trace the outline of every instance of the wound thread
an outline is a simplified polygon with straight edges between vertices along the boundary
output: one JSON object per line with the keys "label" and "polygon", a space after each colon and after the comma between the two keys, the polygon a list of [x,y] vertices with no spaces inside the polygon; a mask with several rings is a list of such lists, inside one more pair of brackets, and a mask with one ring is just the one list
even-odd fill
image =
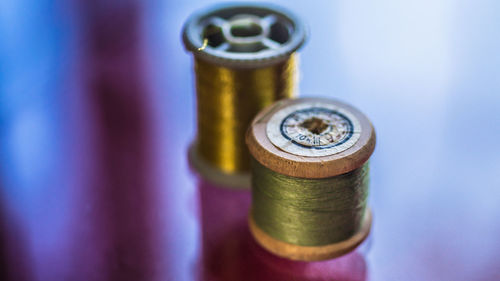
{"label": "wound thread", "polygon": [[310,179],[291,177],[277,173],[263,166],[259,162],[253,161],[252,215],[257,225],[268,234],[278,240],[300,246],[320,246],[335,243],[349,238],[359,230],[365,214],[368,195],[369,177],[369,164],[365,163],[362,167],[345,174],[325,179]]}
{"label": "wound thread", "polygon": [[199,59],[195,60],[196,83],[198,116],[198,131],[197,150],[201,157],[210,164],[226,173],[240,173],[250,171],[250,157],[245,142],[245,133],[254,116],[262,109],[277,100],[293,97],[296,89],[297,79],[297,57],[293,54],[289,59],[272,66],[253,69],[232,69],[212,64]]}

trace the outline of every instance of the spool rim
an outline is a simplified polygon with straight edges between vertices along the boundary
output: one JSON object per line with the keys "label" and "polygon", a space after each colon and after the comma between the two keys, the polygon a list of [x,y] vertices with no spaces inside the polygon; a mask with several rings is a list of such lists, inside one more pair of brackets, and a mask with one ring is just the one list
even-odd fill
{"label": "spool rim", "polygon": [[206,180],[211,183],[221,187],[225,187],[235,189],[250,189],[251,185],[251,176],[250,172],[242,173],[226,173],[215,167],[211,165],[202,158],[199,154],[197,150],[197,142],[195,141],[188,147],[188,160],[190,167],[202,177],[202,179]]}
{"label": "spool rim", "polygon": [[[304,178],[326,178],[344,174],[362,166],[370,157],[374,150],[376,139],[375,132],[371,123],[365,115],[355,108],[342,102],[335,100],[323,98],[299,98],[295,99],[282,100],[267,108],[262,111],[256,116],[247,132],[246,139],[247,145],[252,156],[260,163],[267,168],[281,174],[293,177]],[[334,105],[347,110],[355,116],[359,122],[361,127],[360,137],[352,146],[340,152],[325,156],[311,157],[297,155],[283,150],[272,143],[267,134],[267,124],[274,114],[285,108],[299,104],[307,104],[310,103],[322,103]]]}
{"label": "spool rim", "polygon": [[[302,46],[306,38],[306,27],[295,14],[279,6],[269,4],[241,3],[215,5],[192,14],[185,23],[182,33],[182,37],[185,48],[197,57],[218,65],[229,67],[242,68],[265,67],[287,59],[290,55]],[[249,22],[258,26],[263,30],[258,34],[251,33],[250,36],[238,37],[231,33],[231,28],[241,20],[238,16],[246,17]],[[213,47],[204,45],[203,34],[208,26],[213,26],[225,41],[220,45]],[[276,24],[284,27],[288,33],[286,42],[278,42],[270,37],[271,27]],[[256,50],[247,51],[248,48]]]}
{"label": "spool rim", "polygon": [[339,257],[348,253],[356,249],[368,236],[370,234],[372,222],[372,211],[367,207],[361,227],[356,233],[346,240],[322,246],[301,246],[292,244],[275,239],[263,231],[255,222],[250,211],[248,219],[249,227],[252,234],[255,239],[263,248],[276,255],[288,259],[300,261],[319,261]]}

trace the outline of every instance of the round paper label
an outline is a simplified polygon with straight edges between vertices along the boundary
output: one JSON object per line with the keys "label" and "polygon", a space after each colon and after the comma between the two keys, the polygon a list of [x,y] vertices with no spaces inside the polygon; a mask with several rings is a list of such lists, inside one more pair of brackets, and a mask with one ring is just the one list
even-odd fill
{"label": "round paper label", "polygon": [[338,153],[346,150],[356,143],[360,136],[361,128],[360,124],[353,114],[344,109],[334,105],[317,102],[311,103],[299,104],[282,109],[274,114],[267,125],[267,135],[271,142],[280,149],[293,154],[303,156],[326,156]]}

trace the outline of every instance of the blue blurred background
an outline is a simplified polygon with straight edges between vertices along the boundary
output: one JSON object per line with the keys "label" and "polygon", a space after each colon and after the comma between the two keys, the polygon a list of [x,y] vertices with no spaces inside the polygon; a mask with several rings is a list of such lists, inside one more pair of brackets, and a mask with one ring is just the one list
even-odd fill
{"label": "blue blurred background", "polygon": [[[195,105],[191,57],[183,49],[180,39],[181,26],[190,12],[219,1],[88,0],[56,1],[2,0],[0,4],[0,280],[123,280],[127,278],[110,272],[117,270],[133,280],[192,280],[198,246],[198,226],[193,205],[195,188],[185,157],[186,149],[195,135]],[[500,280],[500,91],[500,2],[492,0],[469,1],[433,0],[406,1],[390,0],[367,1],[288,1],[273,1],[294,11],[309,25],[310,38],[301,51],[301,95],[334,97],[355,105],[368,115],[375,125],[378,141],[372,161],[371,203],[375,216],[372,246],[366,257],[371,280]],[[137,266],[136,260],[148,260]]]}

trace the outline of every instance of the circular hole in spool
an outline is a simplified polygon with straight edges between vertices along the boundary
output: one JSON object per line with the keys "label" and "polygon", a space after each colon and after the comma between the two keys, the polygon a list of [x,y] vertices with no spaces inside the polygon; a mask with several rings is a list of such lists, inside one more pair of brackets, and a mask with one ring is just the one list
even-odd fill
{"label": "circular hole in spool", "polygon": [[246,22],[244,23],[239,23],[232,26],[230,30],[231,34],[235,37],[253,37],[261,35],[263,31],[261,26],[253,22]]}
{"label": "circular hole in spool", "polygon": [[212,47],[216,47],[221,45],[225,40],[224,35],[223,37],[222,29],[216,25],[210,24],[205,27],[203,31],[203,38],[208,40],[208,45]]}
{"label": "circular hole in spool", "polygon": [[301,123],[300,126],[306,129],[310,132],[314,134],[319,135],[323,132],[328,128],[328,124],[322,119],[314,117],[310,118],[309,118]]}
{"label": "circular hole in spool", "polygon": [[270,30],[270,34],[269,36],[272,40],[282,44],[286,43],[289,39],[290,35],[288,28],[283,24],[279,22],[275,22],[271,27]]}
{"label": "circular hole in spool", "polygon": [[255,53],[265,49],[267,48],[263,45],[259,43],[255,43],[257,44],[242,45],[238,46],[231,46],[228,50],[228,52],[241,53]]}

